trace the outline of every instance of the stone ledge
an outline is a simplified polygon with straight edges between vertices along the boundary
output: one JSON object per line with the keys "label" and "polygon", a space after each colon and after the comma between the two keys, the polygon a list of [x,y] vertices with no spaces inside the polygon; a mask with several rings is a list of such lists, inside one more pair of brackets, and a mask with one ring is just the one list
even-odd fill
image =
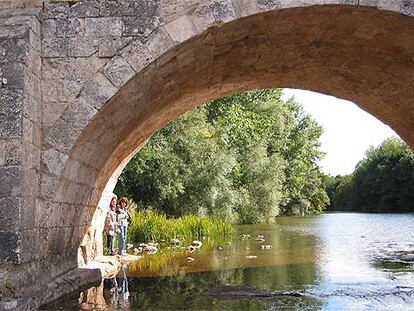
{"label": "stone ledge", "polygon": [[40,284],[35,284],[29,287],[20,289],[23,294],[24,292],[24,297],[21,297],[6,301],[0,301],[0,310],[36,310],[42,305],[55,300],[74,291],[81,289],[86,289],[92,286],[98,286],[102,279],[101,270],[96,268],[77,268],[59,276],[50,282],[46,284],[43,282]]}

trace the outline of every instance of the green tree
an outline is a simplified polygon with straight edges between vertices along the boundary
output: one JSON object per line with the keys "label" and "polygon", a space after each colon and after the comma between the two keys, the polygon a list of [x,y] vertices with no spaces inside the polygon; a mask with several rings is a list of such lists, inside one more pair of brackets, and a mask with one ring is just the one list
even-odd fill
{"label": "green tree", "polygon": [[363,160],[358,163],[355,170],[351,176],[346,177],[340,182],[332,196],[333,205],[332,208],[338,210],[372,212],[399,212],[414,211],[414,154],[407,144],[397,138],[388,138],[377,148],[372,147],[368,149]]}
{"label": "green tree", "polygon": [[214,215],[230,220],[246,223],[271,221],[281,213],[294,213],[299,203],[298,213],[320,212],[328,202],[322,183],[322,176],[316,163],[323,154],[318,150],[320,137],[322,130],[302,109],[292,98],[286,103],[281,100],[282,90],[269,89],[247,92],[215,100],[186,114],[157,133],[150,140],[128,165],[119,179],[116,189],[117,193],[128,196],[147,207],[172,216],[179,216],[187,214]]}

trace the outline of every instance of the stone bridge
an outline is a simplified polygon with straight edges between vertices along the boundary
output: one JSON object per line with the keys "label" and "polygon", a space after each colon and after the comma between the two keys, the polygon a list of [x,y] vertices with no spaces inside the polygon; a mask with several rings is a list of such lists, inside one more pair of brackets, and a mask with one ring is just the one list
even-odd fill
{"label": "stone bridge", "polygon": [[[152,134],[183,113],[211,99],[251,89],[271,87],[285,87],[311,90],[354,101],[362,108],[393,128],[409,144],[414,147],[414,1],[402,0],[76,0],[1,0],[0,5],[0,299],[0,308],[17,308],[24,297],[36,293],[37,284],[46,284],[78,267],[78,248],[85,234],[90,241],[99,240],[103,216],[118,175],[129,160]],[[91,258],[101,253],[99,243],[88,243]],[[32,306],[45,301],[49,298],[39,298]]]}

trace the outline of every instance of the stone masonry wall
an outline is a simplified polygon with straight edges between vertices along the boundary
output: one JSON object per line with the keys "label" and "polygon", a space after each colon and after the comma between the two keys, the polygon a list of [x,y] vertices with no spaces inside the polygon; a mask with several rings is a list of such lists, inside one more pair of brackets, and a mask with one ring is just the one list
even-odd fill
{"label": "stone masonry wall", "polygon": [[0,3],[0,298],[21,296],[21,284],[46,282],[77,266],[78,248],[87,231],[92,232],[91,243],[87,246],[92,257],[101,254],[101,230],[109,196],[123,167],[152,134],[181,114],[210,99],[249,89],[264,87],[293,87],[313,90],[357,101],[360,106],[392,126],[409,144],[414,145],[414,112],[412,87],[414,62],[414,2],[406,0],[308,0],[63,0],[7,0]]}
{"label": "stone masonry wall", "polygon": [[13,273],[16,264],[25,264],[41,255],[35,246],[40,233],[36,225],[37,217],[35,208],[35,202],[38,196],[40,171],[41,129],[41,28],[37,11],[30,10],[0,11],[0,210],[0,261],[13,263],[5,266],[0,275],[0,296],[4,289],[3,286],[21,282],[20,275]]}

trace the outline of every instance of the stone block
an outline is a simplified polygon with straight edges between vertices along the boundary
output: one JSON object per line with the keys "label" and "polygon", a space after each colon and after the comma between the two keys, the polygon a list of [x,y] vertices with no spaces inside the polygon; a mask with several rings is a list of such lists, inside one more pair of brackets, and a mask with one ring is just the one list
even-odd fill
{"label": "stone block", "polygon": [[183,42],[188,39],[196,35],[196,30],[191,18],[188,16],[184,16],[172,21],[164,26],[169,35],[173,41],[178,42]]}
{"label": "stone block", "polygon": [[0,199],[0,226],[1,230],[6,231],[15,231],[19,230],[20,220],[20,213],[22,205],[22,199],[18,197],[4,197]]}
{"label": "stone block", "polygon": [[1,90],[23,90],[25,81],[31,76],[25,75],[25,66],[21,63],[16,63],[8,63],[4,64],[0,70],[0,76],[2,79],[2,86]]}
{"label": "stone block", "polygon": [[119,87],[123,86],[127,81],[133,77],[136,73],[132,67],[127,63],[125,59],[120,56],[115,56],[106,64],[103,70],[104,75],[116,86]]}
{"label": "stone block", "polygon": [[82,130],[82,128],[75,125],[66,121],[61,118],[59,118],[54,124],[53,126],[49,128],[45,133],[44,143],[49,146],[54,146],[58,150],[64,153],[68,154],[73,147],[76,140],[80,134]]}
{"label": "stone block", "polygon": [[57,37],[75,37],[83,34],[84,30],[83,20],[82,20],[75,18],[62,18],[56,20],[56,33]]}
{"label": "stone block", "polygon": [[22,161],[22,146],[21,142],[17,140],[18,141],[10,141],[5,144],[5,165],[8,166],[12,166],[21,165]]}
{"label": "stone block", "polygon": [[215,17],[212,8],[207,4],[203,4],[205,5],[199,5],[196,9],[191,12],[191,17],[196,28],[198,33],[199,33],[205,30],[212,25],[215,21]]}
{"label": "stone block", "polygon": [[56,23],[57,23],[55,19],[47,19],[42,21],[42,37],[45,38],[56,37],[57,35],[57,27]]}
{"label": "stone block", "polygon": [[5,156],[6,152],[6,141],[2,140],[0,140],[0,166],[4,166],[6,162]]}
{"label": "stone block", "polygon": [[113,36],[121,36],[123,27],[122,19],[114,17],[104,17],[99,18],[85,18],[85,36],[94,36],[98,37]]}
{"label": "stone block", "polygon": [[69,17],[83,18],[90,17],[96,17],[100,16],[100,2],[102,1],[94,0],[86,0],[84,1],[78,2],[70,6]]}
{"label": "stone block", "polygon": [[143,40],[144,40],[157,28],[161,25],[160,17],[157,15],[151,15],[146,12],[142,12],[138,16],[124,17],[122,18],[123,24],[123,36],[134,36],[138,37]]}
{"label": "stone block", "polygon": [[83,90],[79,97],[86,97],[90,100],[92,105],[97,109],[99,109],[116,93],[118,89],[107,79],[105,75],[101,73],[97,73],[92,79],[86,82]]}
{"label": "stone block", "polygon": [[38,170],[34,169],[25,169],[23,170],[22,171],[22,186],[21,195],[24,197],[37,197],[39,193],[40,183],[40,179]]}
{"label": "stone block", "polygon": [[23,95],[22,91],[16,91],[0,88],[0,139],[7,139],[18,138],[22,136],[22,109]]}
{"label": "stone block", "polygon": [[38,146],[34,144],[24,143],[22,149],[21,154],[22,152],[21,159],[22,157],[21,164],[24,168],[25,167],[39,171],[40,171],[40,166],[41,150],[40,146]]}
{"label": "stone block", "polygon": [[61,173],[64,167],[65,161],[67,160],[68,156],[60,152],[53,149],[49,149],[47,150],[43,150],[42,157],[42,171],[53,175],[60,176]]}
{"label": "stone block", "polygon": [[36,213],[35,202],[36,202],[35,198],[31,197],[24,197],[26,198],[21,198],[20,221],[20,227],[22,230],[35,228],[36,222]]}
{"label": "stone block", "polygon": [[78,95],[79,95],[82,88],[86,81],[81,79],[73,78],[69,78],[62,80],[63,88],[63,93],[62,95],[64,100],[68,102],[73,102]]}
{"label": "stone block", "polygon": [[44,104],[43,113],[43,119],[42,121],[45,128],[52,126],[59,118],[60,116],[70,103],[66,102],[62,102],[60,103],[46,103]]}
{"label": "stone block", "polygon": [[130,43],[126,48],[121,51],[121,54],[137,73],[140,71],[153,61],[154,59],[144,44],[137,40]]}
{"label": "stone block", "polygon": [[40,258],[42,253],[39,248],[43,247],[43,243],[45,243],[45,240],[43,240],[39,229],[32,228],[21,231],[20,250],[19,252],[20,262],[24,263],[36,260]]}
{"label": "stone block", "polygon": [[0,38],[15,38],[28,39],[29,35],[30,28],[26,25],[4,25],[0,27]]}
{"label": "stone block", "polygon": [[15,38],[9,39],[0,39],[0,63],[13,62],[25,62],[29,53],[28,47],[26,41],[22,39]]}
{"label": "stone block", "polygon": [[174,46],[173,42],[167,33],[163,28],[161,28],[151,35],[146,43],[146,47],[147,49],[153,57],[155,59],[157,58]]}
{"label": "stone block", "polygon": [[127,37],[102,37],[104,38],[99,38],[98,48],[99,52],[98,56],[101,57],[112,57],[118,53],[122,49],[131,41],[131,38]]}
{"label": "stone block", "polygon": [[19,248],[20,250],[19,244],[20,236],[19,232],[14,232],[0,231],[0,261],[3,262],[11,262],[18,263],[20,262],[19,253]]}
{"label": "stone block", "polygon": [[340,0],[339,2],[340,4],[349,5],[359,5],[359,0]]}
{"label": "stone block", "polygon": [[236,14],[233,7],[231,0],[212,0],[212,1],[210,5],[212,12],[216,22],[228,22],[233,20],[236,19]]}
{"label": "stone block", "polygon": [[44,173],[43,173],[40,178],[41,179],[40,190],[40,197],[44,199],[53,198],[57,190],[59,183],[59,178],[56,176],[51,175]]}
{"label": "stone block", "polygon": [[29,44],[31,48],[32,46],[32,50],[30,54],[30,55],[37,54],[41,54],[41,40],[39,36],[35,34],[31,29],[29,32]]}
{"label": "stone block", "polygon": [[20,195],[21,193],[22,177],[21,168],[16,166],[11,166],[7,167],[0,167],[0,181],[1,179],[0,188],[0,197],[12,197]]}
{"label": "stone block", "polygon": [[404,0],[401,2],[400,11],[401,13],[407,15],[413,16],[414,14],[414,5],[413,1],[409,0]]}
{"label": "stone block", "polygon": [[79,130],[83,130],[84,128],[89,122],[97,112],[97,109],[90,105],[90,103],[84,98],[80,97],[68,106],[62,114],[61,117],[62,120],[66,121],[67,125],[75,129]]}
{"label": "stone block", "polygon": [[48,224],[48,220],[50,216],[51,212],[51,208],[50,207],[52,203],[49,200],[41,198],[42,199],[36,198],[35,200],[34,209],[35,227],[38,228],[47,228]]}
{"label": "stone block", "polygon": [[282,3],[285,1],[279,0],[257,0],[257,5],[259,10],[262,11],[267,11],[281,9],[282,7]]}
{"label": "stone block", "polygon": [[94,37],[77,37],[73,38],[69,38],[69,45],[68,56],[71,57],[89,57],[96,53],[98,50],[98,38]]}
{"label": "stone block", "polygon": [[47,19],[64,18],[68,17],[70,9],[69,8],[69,2],[64,1],[66,2],[46,2],[42,11],[43,19]]}
{"label": "stone block", "polygon": [[246,0],[233,0],[233,4],[234,10],[235,12],[238,17],[243,17],[257,13],[259,10],[256,1]]}
{"label": "stone block", "polygon": [[44,38],[42,41],[42,56],[45,57],[63,57],[67,56],[68,52],[69,43],[68,38]]}

